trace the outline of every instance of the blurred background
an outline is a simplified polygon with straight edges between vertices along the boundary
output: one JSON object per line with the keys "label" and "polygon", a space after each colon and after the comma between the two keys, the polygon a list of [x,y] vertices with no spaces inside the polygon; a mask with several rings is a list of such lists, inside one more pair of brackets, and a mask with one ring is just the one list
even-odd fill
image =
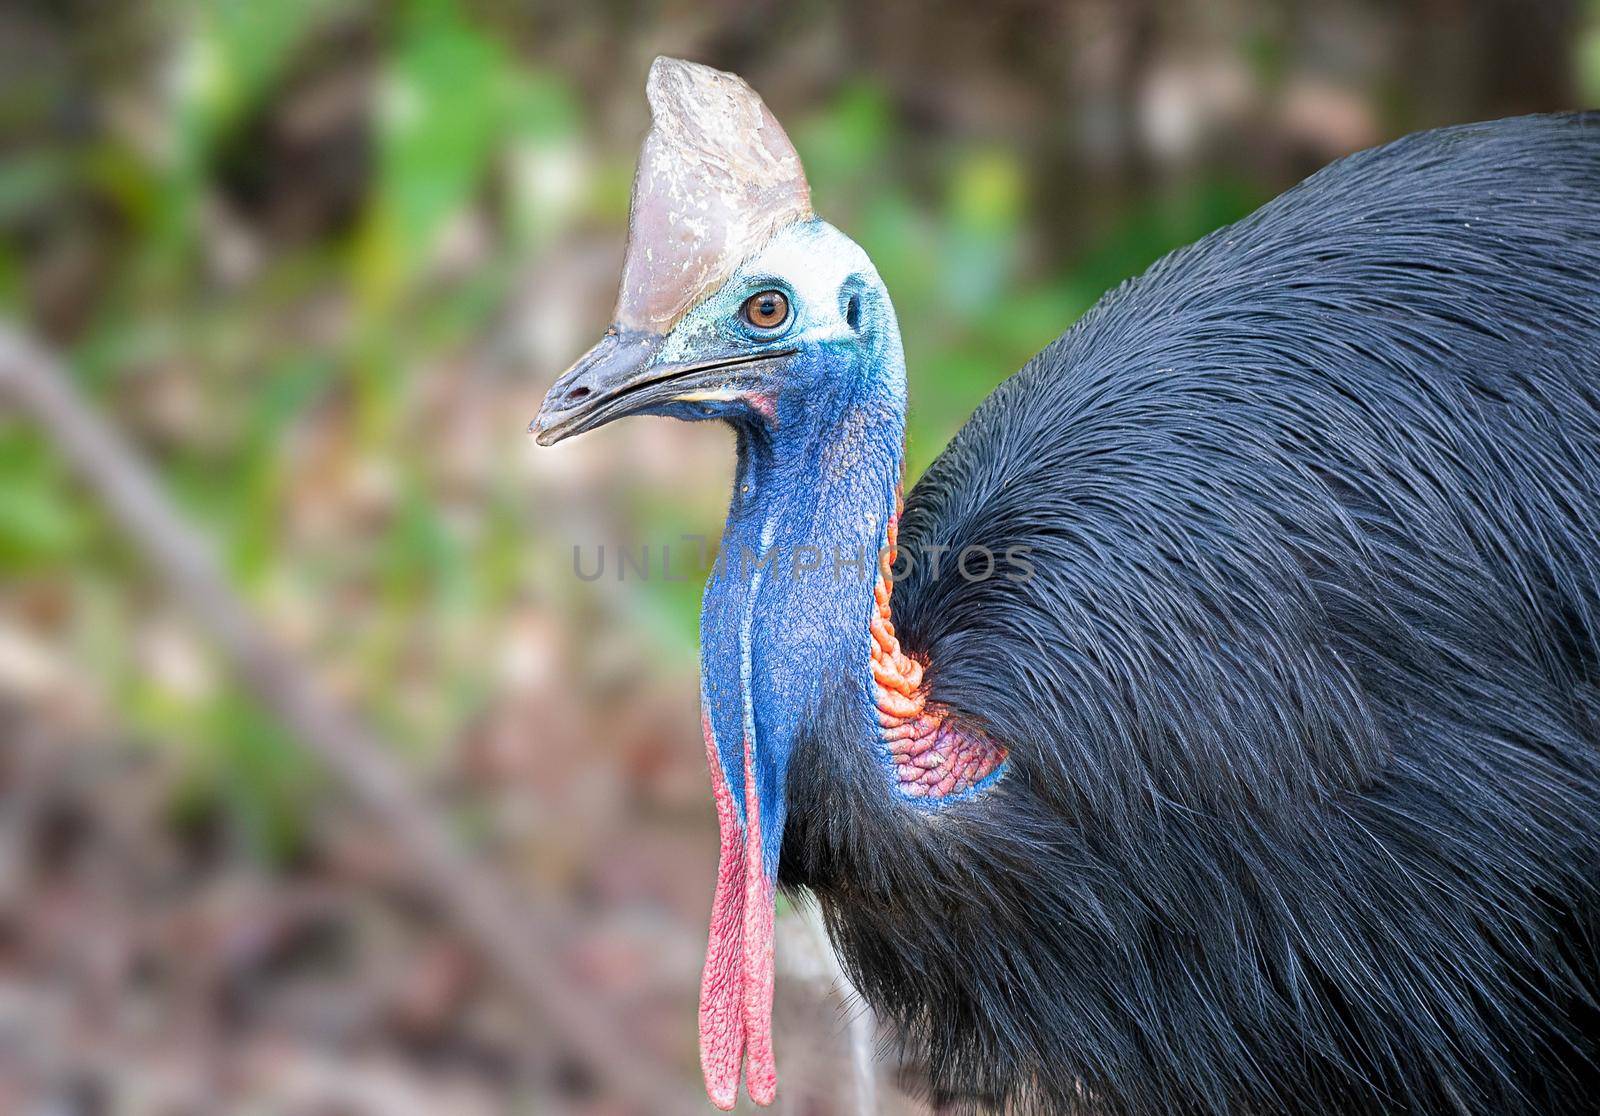
{"label": "blurred background", "polygon": [[[207,544],[250,619],[219,635],[215,595],[117,517],[69,465],[61,433],[0,395],[0,1114],[616,1113],[697,1110],[695,1006],[718,843],[696,713],[699,580],[577,578],[572,548],[650,548],[720,531],[733,457],[725,431],[640,420],[544,451],[523,434],[550,380],[604,328],[615,293],[648,61],[665,52],[740,72],[763,94],[802,152],[818,210],[864,244],[896,297],[912,374],[908,480],[916,477],[983,396],[1115,284],[1345,153],[1427,126],[1600,103],[1600,0],[980,3],[544,2],[533,0],[224,0],[211,3],[9,0],[0,10],[0,321],[38,344],[137,457],[110,459],[110,474],[152,481]],[[875,1041],[804,911],[780,914],[777,1044],[782,1112],[915,1112],[915,1074]],[[449,856],[418,855],[436,837],[466,849],[475,886],[504,900],[478,909]],[[357,713],[367,729],[306,714],[324,696]],[[288,657],[251,656],[263,636]]]}

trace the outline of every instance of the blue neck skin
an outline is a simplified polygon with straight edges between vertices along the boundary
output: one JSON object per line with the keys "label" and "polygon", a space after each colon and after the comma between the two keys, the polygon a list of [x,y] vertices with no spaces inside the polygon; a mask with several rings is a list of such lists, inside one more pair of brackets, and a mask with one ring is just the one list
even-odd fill
{"label": "blue neck skin", "polygon": [[745,820],[744,744],[749,739],[759,807],[765,874],[775,879],[785,819],[785,775],[798,732],[817,708],[825,686],[850,686],[860,711],[863,743],[878,731],[870,666],[870,630],[877,557],[896,506],[902,466],[905,404],[904,357],[885,296],[886,326],[843,344],[814,346],[797,353],[793,381],[804,386],[778,396],[771,416],[738,422],[738,468],[718,566],[705,587],[702,612],[702,698],[729,791]]}

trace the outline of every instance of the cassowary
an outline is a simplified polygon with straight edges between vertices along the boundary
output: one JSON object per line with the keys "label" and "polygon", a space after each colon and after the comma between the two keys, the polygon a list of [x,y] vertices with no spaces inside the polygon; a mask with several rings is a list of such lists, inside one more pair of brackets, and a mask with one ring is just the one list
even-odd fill
{"label": "cassowary", "polygon": [[799,160],[771,113],[737,76],[662,58],[648,78],[654,122],[642,151],[615,324],[552,388],[533,427],[545,445],[629,414],[724,420],[736,432],[738,465],[718,566],[705,589],[702,624],[703,723],[722,839],[700,1011],[701,1060],[712,1100],[731,1107],[743,1072],[752,1098],[772,1099],[773,894],[778,886],[814,895],[854,984],[926,1065],[934,1097],[955,1105],[1132,1116],[1304,1113],[1574,1113],[1600,1110],[1600,113],[1531,117],[1425,132],[1345,159],[1118,288],[992,394],[901,503],[906,371],[891,298],[863,250],[813,213]]}

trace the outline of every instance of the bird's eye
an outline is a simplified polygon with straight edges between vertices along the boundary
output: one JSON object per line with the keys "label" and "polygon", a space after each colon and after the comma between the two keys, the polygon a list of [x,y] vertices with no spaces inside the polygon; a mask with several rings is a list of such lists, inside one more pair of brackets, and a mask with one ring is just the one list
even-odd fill
{"label": "bird's eye", "polygon": [[759,329],[768,330],[774,329],[784,324],[789,316],[789,303],[787,298],[782,292],[775,290],[765,290],[750,296],[742,306],[742,315],[749,324]]}

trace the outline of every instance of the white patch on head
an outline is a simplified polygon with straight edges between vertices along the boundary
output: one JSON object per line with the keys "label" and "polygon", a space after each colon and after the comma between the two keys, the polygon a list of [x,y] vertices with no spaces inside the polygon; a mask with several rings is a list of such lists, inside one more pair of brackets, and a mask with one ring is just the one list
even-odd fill
{"label": "white patch on head", "polygon": [[763,279],[774,278],[784,281],[796,294],[802,319],[800,336],[814,340],[825,340],[853,333],[845,320],[839,292],[846,281],[856,275],[869,284],[882,282],[869,257],[856,243],[829,224],[820,220],[793,225],[781,231],[738,269],[733,282],[743,281],[752,291],[759,290]]}
{"label": "white patch on head", "polygon": [[729,337],[744,299],[777,283],[793,292],[792,302],[797,319],[783,340],[794,343],[823,342],[848,338],[855,333],[846,320],[840,292],[847,279],[858,275],[866,287],[882,289],[882,281],[866,252],[844,234],[820,218],[788,225],[743,263],[725,285],[689,312],[669,335],[656,359],[662,363],[692,359],[719,335]]}

